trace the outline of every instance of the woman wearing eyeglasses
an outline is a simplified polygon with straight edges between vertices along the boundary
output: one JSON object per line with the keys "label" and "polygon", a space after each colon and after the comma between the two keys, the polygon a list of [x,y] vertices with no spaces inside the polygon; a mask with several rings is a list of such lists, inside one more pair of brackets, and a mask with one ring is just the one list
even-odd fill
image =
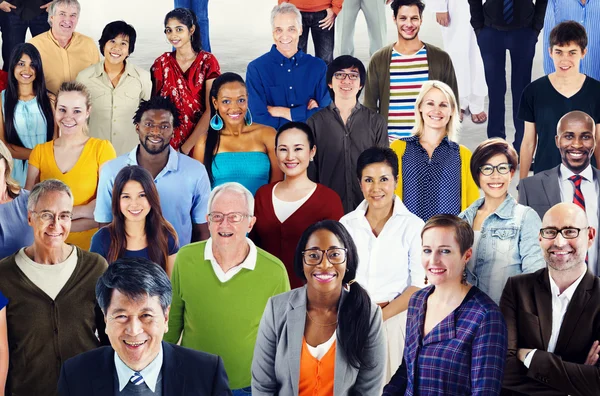
{"label": "woman wearing eyeglasses", "polygon": [[373,304],[365,290],[354,280],[358,263],[356,247],[343,225],[333,220],[324,220],[313,225],[304,232],[297,246],[294,261],[294,268],[299,277],[306,279],[306,286],[270,298],[260,324],[252,364],[252,396],[290,395],[307,396],[377,395],[382,393],[385,364],[385,346],[380,308]]}
{"label": "woman wearing eyeglasses", "polygon": [[467,265],[467,280],[487,294],[498,304],[507,279],[512,276],[524,273],[530,273],[546,266],[538,240],[541,221],[537,213],[531,208],[520,204],[507,192],[517,165],[517,153],[505,140],[498,138],[483,141],[474,152],[470,162],[470,167],[476,183],[484,192],[484,197],[477,200],[459,215],[471,225],[475,234],[472,256]]}

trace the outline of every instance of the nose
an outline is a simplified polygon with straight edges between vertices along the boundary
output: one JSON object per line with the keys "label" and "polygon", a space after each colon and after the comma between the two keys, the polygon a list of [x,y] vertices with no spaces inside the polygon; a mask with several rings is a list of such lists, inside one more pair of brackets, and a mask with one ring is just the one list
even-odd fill
{"label": "nose", "polygon": [[142,324],[139,319],[135,316],[129,318],[125,331],[127,335],[135,336],[141,333],[143,330]]}

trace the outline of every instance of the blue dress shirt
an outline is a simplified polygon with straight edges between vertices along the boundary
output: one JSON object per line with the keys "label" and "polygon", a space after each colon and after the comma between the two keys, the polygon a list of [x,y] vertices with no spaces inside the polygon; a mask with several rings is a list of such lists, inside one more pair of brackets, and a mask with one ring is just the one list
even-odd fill
{"label": "blue dress shirt", "polygon": [[[277,129],[290,120],[284,118],[274,117],[269,114],[267,106],[278,106],[291,108],[291,120],[305,122],[313,114],[329,105],[331,100],[326,81],[326,74],[327,66],[323,60],[304,53],[300,49],[292,58],[287,58],[277,50],[274,44],[270,51],[249,63],[246,75],[246,82],[248,93],[248,104],[254,121]],[[314,99],[318,103],[319,107],[308,111],[307,106],[310,99]]]}
{"label": "blue dress shirt", "polygon": [[[163,354],[162,343],[159,353],[151,363],[139,372],[150,390],[154,393],[156,392],[156,387],[163,363]],[[114,361],[119,383],[119,391],[121,392],[127,385],[135,371],[128,367],[120,358],[116,352],[114,354]]]}

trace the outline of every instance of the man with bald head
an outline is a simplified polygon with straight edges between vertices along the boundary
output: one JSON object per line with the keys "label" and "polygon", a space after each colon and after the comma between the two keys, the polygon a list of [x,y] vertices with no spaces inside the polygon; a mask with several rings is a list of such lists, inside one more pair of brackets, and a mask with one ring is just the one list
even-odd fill
{"label": "man with bald head", "polygon": [[523,395],[564,396],[568,395],[597,396],[600,389],[599,347],[600,330],[600,279],[590,272],[585,262],[586,254],[596,236],[596,228],[589,226],[585,212],[578,205],[571,203],[559,203],[548,210],[543,219],[539,240],[548,267],[533,273],[520,275],[509,278],[502,294],[500,306],[508,328],[508,353],[503,382],[503,395]]}
{"label": "man with bald head", "polygon": [[[596,144],[596,126],[594,120],[586,113],[579,111],[573,111],[566,114],[559,120],[555,140],[556,145],[560,153],[562,163],[558,166],[521,180],[518,187],[518,197],[519,203],[533,208],[542,219],[549,208],[561,202],[572,202],[584,209],[590,226],[598,230],[599,216],[599,194],[598,183],[600,176],[600,171],[590,164]],[[588,252],[588,265],[593,274],[600,275],[600,268],[598,268],[599,246],[595,238]]]}

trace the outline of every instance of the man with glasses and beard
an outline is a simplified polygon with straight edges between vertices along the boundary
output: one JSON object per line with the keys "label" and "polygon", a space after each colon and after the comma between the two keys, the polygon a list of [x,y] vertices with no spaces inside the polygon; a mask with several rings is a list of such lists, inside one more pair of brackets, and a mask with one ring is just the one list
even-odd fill
{"label": "man with glasses and beard", "polygon": [[600,279],[592,274],[586,264],[587,253],[596,236],[596,228],[589,226],[585,212],[575,203],[559,203],[548,210],[543,219],[539,240],[548,267],[529,274],[519,275],[509,278],[502,294],[500,306],[508,328],[508,355],[505,368],[502,395],[571,395],[590,396],[597,395],[600,388],[600,369],[598,365],[600,348],[598,338],[600,334]]}
{"label": "man with glasses and beard", "polygon": [[179,113],[174,104],[167,98],[156,96],[147,101],[142,100],[133,118],[136,130],[139,136],[140,144],[130,152],[104,164],[99,179],[94,219],[103,225],[112,221],[111,203],[114,180],[118,172],[127,165],[138,165],[149,171],[153,176],[161,200],[163,215],[173,226],[178,235],[180,247],[195,241],[208,239],[209,235],[206,220],[206,211],[210,189],[210,182],[205,168],[201,163],[175,151],[170,145],[174,129],[179,125]]}
{"label": "man with glasses and beard", "polygon": [[[561,202],[573,202],[585,210],[589,225],[598,230],[599,216],[599,199],[598,182],[600,178],[600,171],[594,167],[590,163],[596,145],[595,128],[595,121],[587,114],[581,111],[573,111],[566,114],[559,120],[555,140],[561,156],[561,165],[521,180],[518,186],[518,200],[520,204],[532,207],[542,219],[546,212],[553,206]],[[596,275],[600,275],[597,265],[599,244],[595,238],[589,248],[587,261],[589,269]]]}

